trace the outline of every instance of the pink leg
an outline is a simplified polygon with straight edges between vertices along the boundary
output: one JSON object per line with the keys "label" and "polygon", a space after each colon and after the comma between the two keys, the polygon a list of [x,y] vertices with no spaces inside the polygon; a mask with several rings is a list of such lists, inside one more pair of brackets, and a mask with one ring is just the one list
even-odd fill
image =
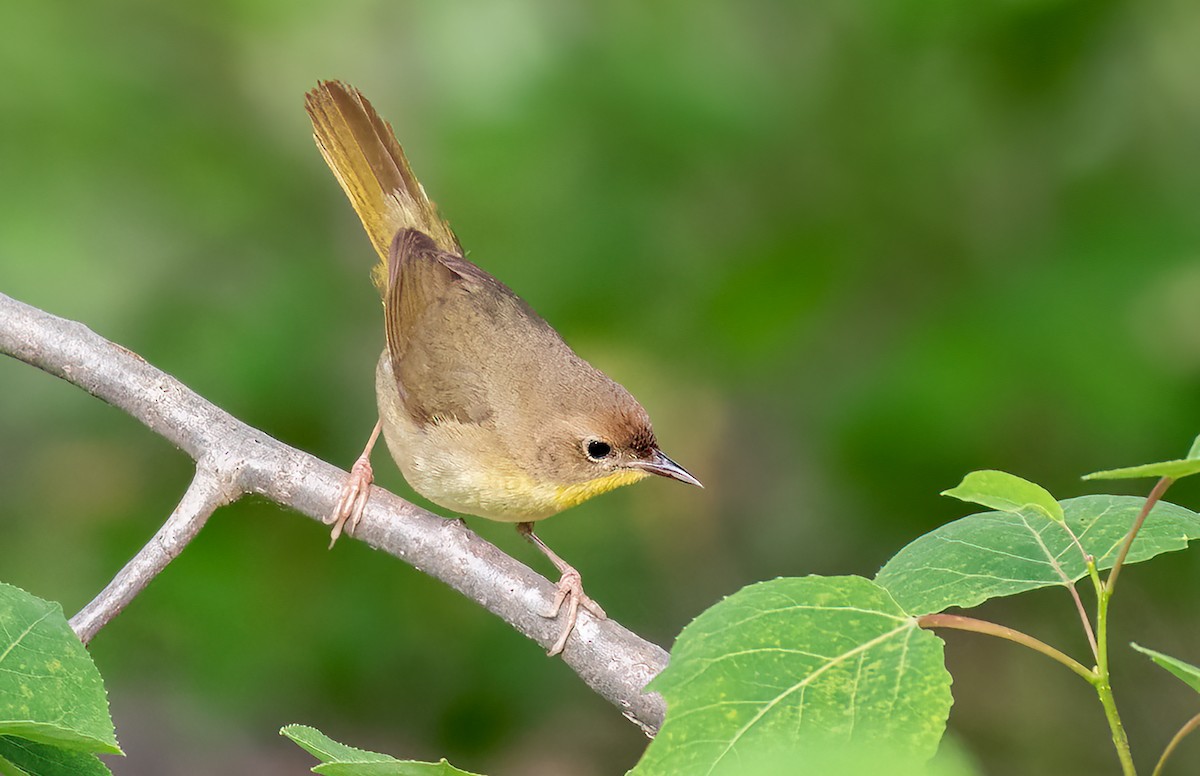
{"label": "pink leg", "polygon": [[602,607],[584,593],[579,572],[563,560],[540,539],[533,531],[533,524],[529,522],[517,523],[517,530],[536,546],[555,566],[561,575],[557,587],[556,596],[549,611],[542,614],[550,619],[558,617],[565,602],[567,607],[562,630],[558,639],[547,653],[551,657],[562,652],[569,636],[574,629],[580,606],[599,619],[604,620],[607,616]]}

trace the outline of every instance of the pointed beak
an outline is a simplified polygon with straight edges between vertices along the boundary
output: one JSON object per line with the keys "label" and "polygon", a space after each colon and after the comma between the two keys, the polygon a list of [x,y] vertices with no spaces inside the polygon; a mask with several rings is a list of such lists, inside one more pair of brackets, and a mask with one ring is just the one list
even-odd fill
{"label": "pointed beak", "polygon": [[703,488],[702,483],[695,477],[656,448],[651,454],[649,458],[630,462],[626,464],[631,468],[640,469],[650,473],[674,479],[684,483]]}

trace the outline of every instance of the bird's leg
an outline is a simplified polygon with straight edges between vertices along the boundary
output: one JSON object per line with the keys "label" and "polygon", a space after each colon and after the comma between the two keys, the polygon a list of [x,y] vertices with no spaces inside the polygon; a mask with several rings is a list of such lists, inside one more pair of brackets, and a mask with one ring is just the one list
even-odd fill
{"label": "bird's leg", "polygon": [[356,528],[369,497],[369,488],[373,480],[373,473],[370,461],[370,455],[381,431],[382,419],[377,422],[362,453],[352,466],[350,473],[343,484],[338,501],[330,515],[325,520],[326,524],[333,524],[330,545],[331,549],[346,525],[352,533]]}
{"label": "bird's leg", "polygon": [[565,602],[567,608],[561,634],[547,654],[552,657],[562,652],[567,640],[575,625],[579,608],[584,608],[598,619],[605,620],[607,616],[602,607],[584,593],[579,572],[560,557],[543,542],[533,531],[533,522],[523,522],[516,525],[517,530],[537,547],[554,565],[560,573],[555,599],[549,611],[542,613],[547,618],[557,618]]}

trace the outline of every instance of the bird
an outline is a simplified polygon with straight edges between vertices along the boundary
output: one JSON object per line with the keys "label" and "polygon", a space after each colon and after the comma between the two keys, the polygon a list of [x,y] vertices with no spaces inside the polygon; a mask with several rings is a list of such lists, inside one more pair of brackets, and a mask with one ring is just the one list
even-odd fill
{"label": "bird", "polygon": [[369,456],[381,432],[393,459],[411,488],[434,503],[455,512],[511,523],[548,558],[560,574],[553,603],[543,616],[563,619],[559,636],[547,654],[562,653],[582,607],[599,619],[607,617],[602,607],[584,593],[580,574],[534,534],[533,523],[611,490],[656,475],[702,487],[701,482],[660,450],[648,413],[629,391],[576,354],[552,326],[506,285],[467,259],[457,237],[418,181],[391,127],[358,89],[339,81],[320,81],[304,100],[318,148],[357,213],[379,257],[371,276],[383,299],[385,345],[376,367],[377,422],[362,455],[355,461],[331,515],[331,547],[344,528],[352,534],[366,504],[373,475]]}

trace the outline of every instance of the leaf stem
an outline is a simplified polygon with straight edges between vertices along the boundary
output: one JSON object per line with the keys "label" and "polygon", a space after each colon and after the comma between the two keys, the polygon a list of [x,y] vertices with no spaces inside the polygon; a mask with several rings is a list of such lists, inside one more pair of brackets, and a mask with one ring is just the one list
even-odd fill
{"label": "leaf stem", "polygon": [[1154,506],[1163,496],[1174,480],[1169,477],[1162,477],[1154,487],[1148,496],[1131,529],[1127,535],[1109,575],[1104,588],[1110,596],[1115,587],[1115,583],[1133,543],[1146,518]]}
{"label": "leaf stem", "polygon": [[942,614],[930,614],[919,617],[917,623],[922,628],[947,628],[980,633],[1008,640],[1030,648],[1062,664],[1094,686],[1100,678],[1096,672],[1087,668],[1061,651],[1025,633],[991,622],[958,615]]}
{"label": "leaf stem", "polygon": [[[1111,687],[1108,658],[1107,626],[1109,601],[1113,592],[1106,587],[1099,592],[1097,607],[1097,632],[1099,648],[1095,673],[1097,677],[1093,683],[1109,724],[1114,745],[1125,776],[1136,776],[1136,770],[1134,765],[1128,740],[1117,709]],[[1136,525],[1131,534],[1136,532]]]}
{"label": "leaf stem", "polygon": [[[1058,562],[1055,556],[1042,540],[1040,533],[1032,528],[1022,514],[1021,519],[1031,531],[1035,539],[1046,556],[1050,565],[1060,578],[1074,600],[1086,635],[1095,658],[1097,650],[1096,641],[1091,622],[1080,598],[1075,583]],[[1084,549],[1073,532],[1064,520],[1060,525],[1072,539],[1075,545],[1080,551],[1085,562],[1090,564],[1091,557]],[[1093,578],[1098,582],[1098,575]]]}
{"label": "leaf stem", "polygon": [[1071,583],[1067,587],[1074,601],[1092,652],[1094,658],[1098,658],[1098,649],[1096,637],[1089,617],[1075,584]]}
{"label": "leaf stem", "polygon": [[1071,539],[1074,546],[1078,549],[1085,564],[1092,557],[1083,547],[1077,536],[1067,523],[1065,520],[1061,525]]}
{"label": "leaf stem", "polygon": [[1169,756],[1183,739],[1190,733],[1200,726],[1200,714],[1197,714],[1181,727],[1164,750],[1158,761],[1154,770],[1151,776],[1161,776],[1162,770]]}

